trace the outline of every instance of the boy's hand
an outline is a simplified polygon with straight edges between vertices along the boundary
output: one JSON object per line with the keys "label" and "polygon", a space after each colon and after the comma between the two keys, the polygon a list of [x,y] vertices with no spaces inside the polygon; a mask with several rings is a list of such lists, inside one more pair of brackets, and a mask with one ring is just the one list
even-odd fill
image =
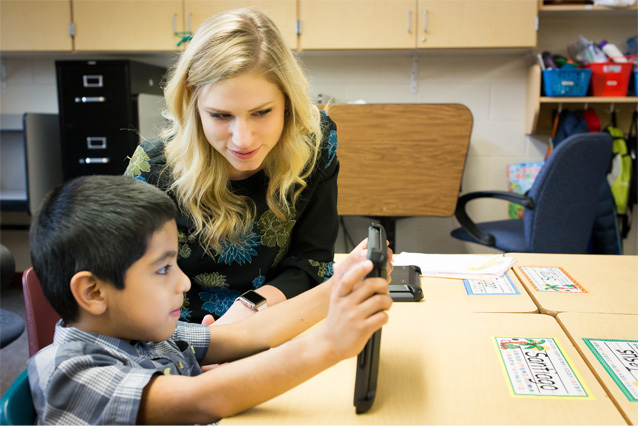
{"label": "boy's hand", "polygon": [[[344,270],[348,271],[354,265],[366,259],[368,238],[366,238],[360,242],[343,261],[339,264]],[[388,264],[387,266],[388,270],[388,282],[391,282],[391,273],[393,269],[393,253],[392,249],[388,246],[387,250]],[[389,242],[386,242],[389,246]]]}
{"label": "boy's hand", "polygon": [[345,274],[341,267],[337,267],[333,276],[329,311],[324,326],[319,332],[326,342],[330,351],[339,359],[345,359],[356,355],[360,352],[371,335],[388,321],[388,316],[386,312],[392,305],[387,279],[379,278],[371,278],[360,281],[373,269],[372,261],[364,260],[351,266]]}

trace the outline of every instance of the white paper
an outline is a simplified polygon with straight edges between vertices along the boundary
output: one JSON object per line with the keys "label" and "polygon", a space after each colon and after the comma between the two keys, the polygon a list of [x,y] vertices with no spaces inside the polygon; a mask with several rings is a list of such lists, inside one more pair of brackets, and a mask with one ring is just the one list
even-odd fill
{"label": "white paper", "polygon": [[514,258],[501,255],[460,255],[430,254],[403,252],[393,256],[393,266],[415,265],[420,267],[422,276],[428,276],[446,278],[471,279],[478,279],[485,280],[503,276],[513,265],[516,261]]}

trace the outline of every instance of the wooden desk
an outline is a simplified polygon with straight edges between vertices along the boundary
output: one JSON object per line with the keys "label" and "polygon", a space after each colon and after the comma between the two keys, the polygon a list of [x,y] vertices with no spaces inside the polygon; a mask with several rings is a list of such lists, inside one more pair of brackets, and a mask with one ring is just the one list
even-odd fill
{"label": "wooden desk", "polygon": [[[462,280],[456,279],[421,277],[421,284],[424,296],[423,300],[417,303],[427,304],[427,309],[450,313],[470,312],[481,313],[539,313],[538,308],[514,273],[510,271],[508,275],[519,293],[518,295],[468,295]],[[340,263],[348,255],[339,253],[335,255],[335,262]]]}
{"label": "wooden desk", "polygon": [[538,291],[523,277],[519,276],[520,280],[527,289],[531,296],[542,312],[552,315],[563,312],[638,314],[638,256],[541,254],[515,253],[509,253],[505,255],[517,258],[517,263],[513,266],[534,266],[561,267],[585,289],[588,293],[563,293]]}
{"label": "wooden desk", "polygon": [[337,154],[340,161],[338,211],[340,215],[377,216],[451,216],[455,210],[467,154],[473,121],[472,114],[466,106],[458,104],[366,104],[362,105],[335,105],[328,107],[329,114],[336,123],[338,142]]}
{"label": "wooden desk", "polygon": [[[368,413],[356,416],[353,404],[355,358],[345,360],[285,394],[236,416],[222,420],[222,425],[253,424],[483,424],[625,424],[624,420],[553,317],[537,314],[471,314],[445,315],[428,309],[425,303],[395,303],[390,312],[390,321],[383,329],[378,391],[375,404]],[[581,375],[595,399],[582,400],[512,396],[495,342],[495,337],[540,337],[557,339],[563,347],[573,366]]]}
{"label": "wooden desk", "polygon": [[514,273],[510,270],[507,274],[518,291],[519,295],[468,295],[462,280],[441,278],[421,277],[421,284],[424,294],[424,299],[423,303],[427,303],[429,309],[446,311],[450,313],[469,312],[482,313],[539,313],[538,308]]}
{"label": "wooden desk", "polygon": [[626,341],[631,340],[638,341],[638,315],[607,314],[561,313],[556,316],[558,321],[570,337],[585,360],[622,413],[629,424],[638,425],[638,402],[633,402],[624,394],[619,386],[605,369],[594,353],[586,344],[583,338],[594,339],[616,339]]}

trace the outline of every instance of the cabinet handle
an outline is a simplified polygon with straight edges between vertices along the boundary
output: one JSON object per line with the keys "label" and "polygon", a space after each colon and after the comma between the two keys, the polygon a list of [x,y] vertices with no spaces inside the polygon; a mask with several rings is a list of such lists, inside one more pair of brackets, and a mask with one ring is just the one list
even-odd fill
{"label": "cabinet handle", "polygon": [[423,13],[423,31],[426,32],[427,30],[427,10],[424,10]]}
{"label": "cabinet handle", "polygon": [[83,87],[88,88],[98,88],[103,87],[103,76],[101,75],[83,75]]}
{"label": "cabinet handle", "polygon": [[106,101],[105,97],[100,96],[98,97],[76,97],[75,100],[76,103],[102,103]]}
{"label": "cabinet handle", "polygon": [[87,142],[87,148],[90,149],[106,149],[107,147],[107,138],[105,137],[88,137],[86,138]]}
{"label": "cabinet handle", "polygon": [[83,158],[79,159],[79,164],[106,164],[110,162],[110,158],[104,157],[86,157],[88,158]]}
{"label": "cabinet handle", "polygon": [[407,29],[408,33],[411,32],[411,10],[408,10],[407,13]]}
{"label": "cabinet handle", "polygon": [[191,24],[191,20],[192,14],[190,11],[188,14],[188,32],[192,34]]}
{"label": "cabinet handle", "polygon": [[173,13],[172,16],[172,24],[173,34],[175,34],[177,33],[176,26],[176,13]]}

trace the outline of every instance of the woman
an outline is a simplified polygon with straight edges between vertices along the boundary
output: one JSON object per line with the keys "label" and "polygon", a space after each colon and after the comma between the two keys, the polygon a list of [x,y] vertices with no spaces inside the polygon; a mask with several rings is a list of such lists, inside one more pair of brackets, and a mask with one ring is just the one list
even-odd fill
{"label": "woman", "polygon": [[165,190],[174,198],[181,211],[178,221],[180,244],[178,265],[190,278],[193,284],[185,299],[181,314],[183,320],[200,323],[208,313],[218,318],[229,310],[222,321],[234,321],[251,314],[255,307],[235,300],[246,291],[254,290],[259,294],[249,293],[247,299],[263,296],[268,306],[295,296],[332,276],[334,248],[338,228],[337,201],[337,180],[339,164],[336,154],[336,126],[325,112],[318,110],[310,101],[306,78],[273,22],[261,12],[249,8],[222,13],[204,21],[172,70],[165,88],[167,127],[156,141],[145,141],[135,151],[125,174],[144,180]]}

